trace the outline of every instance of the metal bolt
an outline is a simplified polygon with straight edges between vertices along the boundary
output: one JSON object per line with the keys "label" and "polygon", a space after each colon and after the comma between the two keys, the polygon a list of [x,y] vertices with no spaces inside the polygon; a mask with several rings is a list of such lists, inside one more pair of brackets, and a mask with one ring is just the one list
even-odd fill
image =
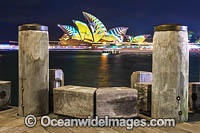
{"label": "metal bolt", "polygon": [[180,100],[180,96],[177,96],[176,100],[177,98],[178,102]]}
{"label": "metal bolt", "polygon": [[182,115],[182,111],[179,111],[178,114],[181,115]]}

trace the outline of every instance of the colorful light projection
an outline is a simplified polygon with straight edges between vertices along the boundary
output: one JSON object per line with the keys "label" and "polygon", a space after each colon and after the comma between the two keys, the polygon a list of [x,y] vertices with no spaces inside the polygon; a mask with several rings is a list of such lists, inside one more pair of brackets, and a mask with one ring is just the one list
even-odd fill
{"label": "colorful light projection", "polygon": [[89,26],[91,33],[92,31],[93,42],[99,42],[99,41],[102,37],[106,35],[107,31],[107,30],[103,23],[96,17],[88,13],[84,12],[83,11],[83,16],[84,16]]}
{"label": "colorful light projection", "polygon": [[59,27],[64,31],[65,35],[63,36],[65,36],[65,40],[70,39],[75,39],[80,40],[81,38],[80,34],[79,34],[78,30],[76,30],[73,26],[65,25],[60,25],[58,24]]}
{"label": "colorful light projection", "polygon": [[112,38],[113,37],[119,41],[117,42],[123,42],[125,36],[128,29],[128,27],[115,27],[117,28],[113,28],[109,30],[107,34]]}
{"label": "colorful light projection", "polygon": [[119,27],[113,28],[108,31],[107,30],[104,24],[96,17],[88,13],[84,12],[83,11],[83,16],[85,17],[87,24],[83,22],[77,20],[73,20],[73,22],[75,25],[75,27],[68,25],[58,25],[63,31],[65,33],[60,39],[61,41],[66,40],[73,39],[80,40],[86,42],[93,43],[110,42],[114,42],[114,41],[118,42],[122,42],[126,33],[128,29],[127,27]]}
{"label": "colorful light projection", "polygon": [[78,30],[81,37],[81,40],[83,40],[87,42],[91,42],[93,38],[92,37],[92,33],[91,33],[89,28],[86,23],[76,20],[73,20],[73,22],[76,26]]}
{"label": "colorful light projection", "polygon": [[79,40],[79,43],[83,42],[90,43],[94,43],[113,42],[123,42],[125,37],[129,42],[143,42],[147,37],[147,35],[135,36],[137,37],[128,36],[126,35],[128,28],[129,27],[116,27],[111,29],[107,31],[107,30],[104,24],[96,17],[88,13],[84,12],[83,11],[83,15],[86,21],[86,23],[77,20],[73,20],[75,27],[68,25],[57,25],[63,30],[64,34],[60,39],[60,41],[66,41],[71,39],[74,40]]}
{"label": "colorful light projection", "polygon": [[149,37],[151,36],[148,34],[144,34],[146,35],[141,35],[133,37],[133,36],[126,35],[126,37],[125,37],[128,42],[137,43],[142,43]]}

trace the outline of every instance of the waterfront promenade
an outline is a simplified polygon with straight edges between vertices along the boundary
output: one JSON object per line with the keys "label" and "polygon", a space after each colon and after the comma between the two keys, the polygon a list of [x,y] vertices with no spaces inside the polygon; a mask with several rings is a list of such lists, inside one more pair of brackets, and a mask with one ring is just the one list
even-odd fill
{"label": "waterfront promenade", "polygon": [[[154,133],[199,133],[200,129],[200,114],[189,114],[189,121],[187,122],[182,123],[178,123],[175,128],[135,128],[131,130],[127,130],[124,128],[114,128],[116,127],[108,128],[90,128],[76,127],[67,128],[51,127],[45,128],[41,126],[40,125],[39,119],[38,118],[38,123],[35,127],[31,128],[26,127],[24,124],[24,117],[21,117],[17,116],[17,108],[15,107],[10,107],[10,108],[6,110],[0,111],[0,133],[8,133],[12,132],[19,133],[56,133],[64,133],[62,132],[71,133],[127,133]],[[52,118],[61,118],[63,117],[51,114],[49,116]]]}

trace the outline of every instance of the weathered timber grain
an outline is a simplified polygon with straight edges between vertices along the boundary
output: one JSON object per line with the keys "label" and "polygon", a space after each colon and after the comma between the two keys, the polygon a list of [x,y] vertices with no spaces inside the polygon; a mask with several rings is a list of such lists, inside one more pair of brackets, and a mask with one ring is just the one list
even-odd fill
{"label": "weathered timber grain", "polygon": [[[14,132],[20,133],[23,132],[34,132],[32,133],[41,132],[46,132],[46,131],[50,133],[61,132],[59,133],[67,132],[72,133],[70,132],[79,133],[93,133],[98,132],[111,133],[116,131],[118,133],[118,132],[123,133],[151,133],[149,132],[156,133],[182,133],[190,133],[194,132],[199,133],[200,127],[200,122],[195,120],[197,122],[177,123],[175,127],[144,127],[140,127],[134,128],[130,130],[127,130],[126,127],[116,127],[109,128],[103,127],[53,127],[51,126],[46,128],[41,126],[40,122],[40,118],[42,117],[38,117],[38,121],[36,126],[32,128],[29,128],[24,125],[24,118],[17,116],[16,115],[17,109],[14,107],[12,107],[12,108],[6,111],[0,111],[0,117],[7,115],[8,112],[13,112],[13,114],[9,115],[8,119],[1,121],[0,119],[0,132],[6,133],[9,132],[13,133]],[[48,116],[56,119],[60,118],[55,115],[56,114],[52,114]],[[134,126],[130,123],[126,125],[128,126],[127,127],[131,127]],[[197,116],[200,115],[196,113],[195,117],[200,118],[200,117]],[[14,118],[12,119],[9,118]]]}
{"label": "weathered timber grain", "polygon": [[11,82],[9,81],[0,81],[0,110],[4,109],[4,108],[8,107],[8,106],[11,102]]}
{"label": "weathered timber grain", "polygon": [[49,81],[60,81],[62,86],[64,86],[64,74],[62,70],[63,69],[49,69]]}
{"label": "weathered timber grain", "polygon": [[[161,27],[159,31],[159,26],[156,26],[153,41],[154,44],[153,49],[153,67],[152,74],[153,72],[152,91],[152,107],[151,114],[153,118],[175,118],[178,122],[188,121],[188,86],[189,58],[188,39],[188,35],[186,26],[180,27],[180,25],[166,25]],[[175,27],[178,26],[178,28]]]}
{"label": "weathered timber grain", "polygon": [[133,72],[131,76],[131,88],[134,88],[136,84],[137,83],[141,83],[148,82],[148,83],[152,82],[152,73],[151,72],[141,71],[135,71],[137,72]]}
{"label": "weathered timber grain", "polygon": [[[49,42],[48,31],[46,31],[47,27],[36,24],[28,24],[20,26],[19,27],[19,34],[18,38],[19,42],[19,97],[18,114],[21,116],[25,116],[29,114],[37,115],[41,115],[48,114],[49,106],[49,96],[48,98],[49,92],[49,49],[48,51]],[[42,30],[37,30],[40,29]]]}
{"label": "weathered timber grain", "polygon": [[61,86],[64,86],[64,74],[62,70],[60,69],[49,69],[49,111],[52,112],[53,112],[53,88],[57,88]]}
{"label": "weathered timber grain", "polygon": [[200,82],[190,82],[189,85],[189,104],[188,102],[189,106],[189,110],[192,111],[196,112],[194,111],[199,112],[200,110]]}
{"label": "weathered timber grain", "polygon": [[139,113],[144,114],[150,116],[151,116],[151,99],[152,87],[152,83],[147,83],[147,82],[145,83],[136,83],[134,88],[138,90],[138,109]]}

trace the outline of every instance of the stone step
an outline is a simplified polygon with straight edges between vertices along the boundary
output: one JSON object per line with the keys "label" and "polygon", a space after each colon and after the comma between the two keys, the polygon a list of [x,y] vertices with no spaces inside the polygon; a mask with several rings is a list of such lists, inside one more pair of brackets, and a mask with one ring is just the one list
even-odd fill
{"label": "stone step", "polygon": [[126,87],[104,87],[106,88],[101,88],[97,89],[96,94],[96,115],[100,117],[100,118],[104,118],[105,116],[109,116],[109,118],[127,118],[136,117],[137,115],[137,99],[138,93],[136,89],[134,89]]}
{"label": "stone step", "polygon": [[54,108],[54,113],[57,114],[71,116],[71,117],[86,118],[89,116],[94,117],[94,97],[96,89],[97,88],[79,86],[67,85],[68,86],[64,86],[56,88],[53,89]]}
{"label": "stone step", "polygon": [[111,87],[99,88],[97,89],[95,88],[79,86],[68,85],[66,86],[59,87],[53,89],[54,107],[54,113],[57,114],[63,115],[80,118],[88,118],[88,116],[91,116],[91,118],[95,116],[99,116],[101,118],[105,118],[103,117],[108,116],[111,118],[129,118],[136,117],[138,112],[137,108],[137,104],[138,94],[136,89],[134,89],[126,87]]}

